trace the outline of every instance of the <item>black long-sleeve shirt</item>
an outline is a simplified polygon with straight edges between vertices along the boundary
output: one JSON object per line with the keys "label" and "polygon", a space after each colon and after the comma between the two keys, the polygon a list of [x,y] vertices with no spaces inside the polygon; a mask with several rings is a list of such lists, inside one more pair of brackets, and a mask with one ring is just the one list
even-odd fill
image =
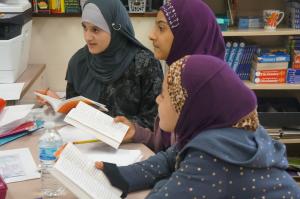
{"label": "black long-sleeve shirt", "polygon": [[[162,68],[159,61],[154,58],[150,52],[141,49],[136,55],[129,67],[119,79],[110,84],[105,84],[99,81],[99,86],[101,83],[101,91],[99,100],[97,101],[105,105],[109,110],[108,114],[112,116],[122,115],[144,127],[153,129],[154,120],[157,115],[157,106],[155,100],[156,96],[160,94],[163,77]],[[70,81],[69,83],[68,81],[66,89],[66,97],[69,98],[81,95],[78,90],[77,92]]]}

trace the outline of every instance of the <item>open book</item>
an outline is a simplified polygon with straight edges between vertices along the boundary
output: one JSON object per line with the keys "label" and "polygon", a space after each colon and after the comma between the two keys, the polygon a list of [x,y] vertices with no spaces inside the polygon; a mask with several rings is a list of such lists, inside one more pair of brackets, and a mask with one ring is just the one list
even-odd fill
{"label": "open book", "polygon": [[54,110],[54,111],[67,114],[72,108],[76,107],[79,102],[82,101],[88,104],[94,105],[98,106],[100,110],[104,111],[108,111],[106,107],[102,104],[94,101],[82,96],[77,96],[66,100],[58,99],[45,95],[41,94],[37,92],[34,92],[34,94],[40,97],[45,100],[51,105]]}
{"label": "open book", "polygon": [[83,102],[79,102],[77,106],[68,113],[65,118],[64,121],[78,128],[84,132],[88,133],[96,137],[95,138],[100,140],[117,149],[122,141],[129,127],[122,123],[115,123],[112,117],[88,105]]}
{"label": "open book", "polygon": [[50,173],[56,178],[63,184],[80,199],[119,199],[122,194],[122,191],[112,186],[109,181],[105,175],[102,171],[95,168],[94,162],[85,157],[73,144],[69,143],[65,148],[57,161],[54,166]]}

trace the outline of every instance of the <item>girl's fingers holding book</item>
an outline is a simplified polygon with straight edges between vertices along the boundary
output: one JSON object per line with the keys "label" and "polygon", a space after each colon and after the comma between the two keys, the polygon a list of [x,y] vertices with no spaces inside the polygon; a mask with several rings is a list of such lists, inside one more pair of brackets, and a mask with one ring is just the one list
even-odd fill
{"label": "girl's fingers holding book", "polygon": [[129,123],[130,125],[130,122],[126,117],[122,116],[117,116],[114,118],[114,122],[119,123],[117,122],[121,122],[128,125]]}
{"label": "girl's fingers holding book", "polygon": [[100,170],[103,170],[104,169],[104,165],[102,161],[96,161],[95,163],[95,167]]}
{"label": "girl's fingers holding book", "polygon": [[123,140],[123,143],[133,142],[132,141],[135,134],[135,128],[134,124],[125,117],[123,116],[118,116],[114,118],[114,122],[121,122],[129,126],[129,128]]}

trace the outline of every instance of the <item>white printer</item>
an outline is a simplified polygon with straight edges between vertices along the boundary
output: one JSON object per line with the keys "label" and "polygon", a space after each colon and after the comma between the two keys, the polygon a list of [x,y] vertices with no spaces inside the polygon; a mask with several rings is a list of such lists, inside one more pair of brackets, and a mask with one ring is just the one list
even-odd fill
{"label": "white printer", "polygon": [[27,0],[0,0],[0,83],[12,83],[16,81],[18,77],[22,74],[26,68],[28,64],[31,37],[32,21],[32,16],[31,3]]}

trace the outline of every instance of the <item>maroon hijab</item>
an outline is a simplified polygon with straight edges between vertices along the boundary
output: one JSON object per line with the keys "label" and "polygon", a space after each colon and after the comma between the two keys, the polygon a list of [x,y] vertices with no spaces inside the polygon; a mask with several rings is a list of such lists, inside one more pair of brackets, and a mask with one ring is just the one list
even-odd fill
{"label": "maroon hijab", "polygon": [[219,26],[216,21],[216,17],[210,8],[201,0],[168,0],[166,4],[161,7],[160,9],[164,14],[167,19],[169,25],[174,36],[174,40],[171,48],[170,53],[166,61],[168,65],[172,64],[175,61],[187,55],[198,54],[206,54],[218,57],[223,60],[225,52],[225,46],[223,37]]}
{"label": "maroon hijab", "polygon": [[[183,90],[187,94],[183,103],[181,103],[180,115],[175,129],[175,133],[177,138],[177,142],[181,147],[198,134],[205,130],[219,128],[231,127],[235,124],[242,118],[254,110],[257,104],[255,95],[240,79],[223,60],[207,55],[192,55],[185,59],[184,63],[180,67],[184,66],[181,70],[181,83],[178,87]],[[172,81],[175,82],[175,74],[172,75],[173,67],[176,67],[176,63],[170,67],[169,75],[171,78],[171,84],[172,86]],[[173,98],[173,104],[179,101],[180,102],[177,89]],[[172,92],[168,89],[172,100]]]}

